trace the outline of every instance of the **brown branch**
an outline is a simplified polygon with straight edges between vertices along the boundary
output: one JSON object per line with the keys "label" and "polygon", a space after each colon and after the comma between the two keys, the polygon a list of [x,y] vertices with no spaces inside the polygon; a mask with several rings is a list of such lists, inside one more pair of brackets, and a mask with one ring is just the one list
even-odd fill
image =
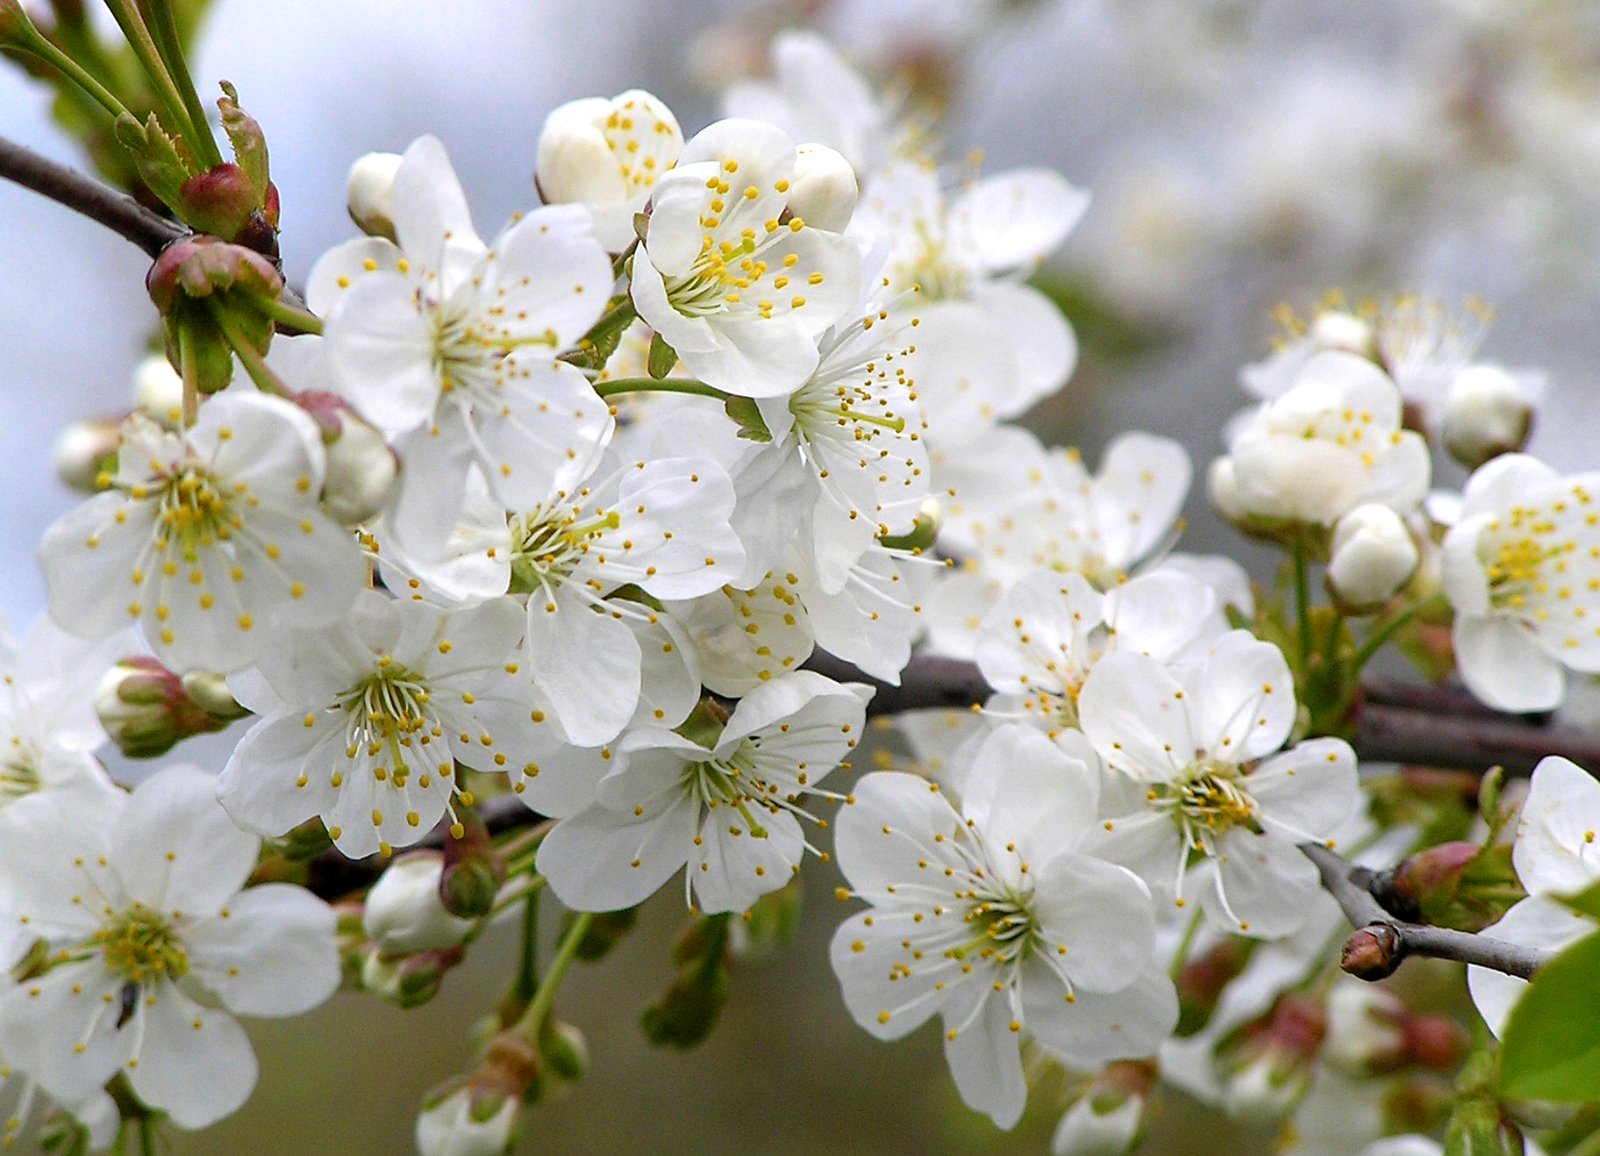
{"label": "brown branch", "polygon": [[1367,980],[1383,979],[1394,972],[1407,957],[1419,956],[1473,964],[1527,980],[1554,954],[1528,948],[1484,935],[1407,922],[1394,917],[1379,904],[1370,889],[1374,873],[1354,865],[1320,844],[1304,843],[1299,848],[1317,867],[1322,883],[1357,931],[1344,942],[1340,966],[1348,973]]}
{"label": "brown branch", "polygon": [[1499,764],[1511,775],[1527,776],[1546,755],[1562,755],[1593,772],[1600,771],[1600,735],[1568,728],[1544,726],[1517,720],[1517,716],[1444,714],[1394,707],[1368,701],[1358,707],[1352,743],[1361,759],[1483,772]]}
{"label": "brown branch", "polygon": [[175,240],[190,232],[183,225],[160,216],[126,195],[76,170],[61,164],[13,141],[0,137],[0,177],[36,192],[104,225],[141,248],[149,256],[156,257]]}

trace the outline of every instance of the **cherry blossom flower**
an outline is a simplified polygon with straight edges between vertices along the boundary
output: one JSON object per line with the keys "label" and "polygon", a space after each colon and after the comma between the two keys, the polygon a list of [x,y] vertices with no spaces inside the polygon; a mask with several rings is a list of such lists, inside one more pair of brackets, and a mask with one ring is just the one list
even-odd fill
{"label": "cherry blossom flower", "polygon": [[585,98],[559,106],[546,119],[539,138],[536,178],[541,195],[548,204],[580,203],[593,213],[595,237],[611,252],[621,252],[635,239],[634,216],[645,209],[657,180],[676,164],[685,142],[677,120],[669,108],[650,93],[635,88],[612,98]]}
{"label": "cherry blossom flower", "polygon": [[523,768],[560,742],[543,738],[532,723],[532,691],[521,669],[522,608],[507,598],[452,614],[430,606],[366,592],[345,620],[324,631],[292,635],[261,661],[258,669],[229,683],[238,700],[262,716],[239,742],[218,783],[219,798],[233,819],[248,830],[275,837],[313,816],[321,816],[339,850],[353,858],[408,845],[425,836],[448,810],[459,788],[455,762],[489,772]]}
{"label": "cherry blossom flower", "polygon": [[264,651],[275,627],[325,625],[350,607],[365,573],[355,541],[317,506],[324,464],[320,437],[309,415],[279,398],[233,389],[206,402],[194,426],[180,437],[135,414],[125,422],[118,470],[107,491],[59,519],[46,533],[39,555],[49,586],[51,615],[59,625],[86,638],[104,637],[133,622],[140,625],[157,658],[177,672],[204,669],[226,673],[246,667]]}
{"label": "cherry blossom flower", "polygon": [[718,389],[750,397],[777,397],[793,392],[808,379],[818,363],[817,338],[855,305],[860,283],[860,258],[855,244],[842,236],[807,226],[802,217],[783,218],[795,167],[795,143],[778,128],[756,121],[733,119],[709,125],[686,144],[679,166],[656,183],[648,232],[633,263],[632,296],[640,315],[677,353],[687,371]]}
{"label": "cherry blossom flower", "polygon": [[[1004,726],[990,734],[977,751],[958,812],[927,779],[894,771],[863,776],[836,822],[836,856],[855,894],[872,905],[840,925],[829,952],[847,1005],[858,1024],[880,1039],[901,1038],[938,1012],[945,1022],[945,1055],[963,1099],[1007,1129],[1016,1123],[1027,1097],[1018,1041],[1024,1028],[1044,1044],[1075,1052],[1094,1038],[1116,1040],[1131,1055],[1148,1054],[1169,1028],[1176,1000],[1150,997],[1166,980],[1149,976],[1155,929],[1145,887],[1125,869],[1081,853],[1082,838],[1092,826],[1099,786],[1094,772],[1028,727]],[[1122,1021],[1139,1026],[1129,1035],[1107,1029]]]}
{"label": "cherry blossom flower", "polygon": [[717,737],[701,742],[658,727],[631,730],[621,744],[626,763],[599,782],[599,803],[559,823],[541,845],[537,865],[559,899],[579,910],[609,911],[634,906],[657,890],[680,868],[685,868],[685,891],[704,912],[743,911],[761,895],[784,886],[797,871],[806,843],[800,826],[798,802],[843,761],[858,742],[864,724],[864,687],[837,684],[813,672],[795,672],[763,683],[741,699]]}
{"label": "cherry blossom flower", "polygon": [[326,344],[338,392],[393,436],[404,464],[393,516],[418,547],[453,521],[462,504],[469,465],[476,465],[493,493],[509,507],[528,505],[588,468],[611,431],[611,418],[580,371],[555,357],[576,344],[604,311],[613,282],[610,259],[591,233],[589,213],[579,206],[547,206],[525,215],[487,247],[474,230],[463,192],[440,142],[424,136],[407,149],[395,178],[393,207],[398,245],[381,238],[356,239],[325,254],[313,269],[307,288],[308,304],[326,318]]}
{"label": "cherry blossom flower", "polygon": [[1460,516],[1445,536],[1441,553],[1443,589],[1455,613],[1452,634],[1459,672],[1467,687],[1487,704],[1503,710],[1531,711],[1555,708],[1565,695],[1566,670],[1600,672],[1600,505],[1600,475],[1586,474],[1562,478],[1554,469],[1526,455],[1508,453],[1477,469],[1466,485]]}
{"label": "cherry blossom flower", "polygon": [[1360,800],[1354,753],[1342,740],[1318,737],[1277,754],[1290,733],[1296,709],[1292,677],[1280,650],[1241,631],[1232,631],[1213,642],[1203,660],[1167,664],[1128,650],[1118,650],[1094,664],[1077,702],[1081,726],[1109,771],[1121,773],[1145,789],[1138,811],[1110,815],[1094,845],[1099,852],[1134,869],[1160,895],[1184,907],[1191,886],[1198,891],[1208,921],[1221,930],[1271,939],[1292,932],[1305,920],[1320,890],[1316,870],[1295,845],[1308,841],[1327,841]]}
{"label": "cherry blossom flower", "polygon": [[51,962],[43,972],[0,995],[0,1052],[54,1097],[69,1103],[88,1097],[121,1071],[138,1098],[185,1128],[201,1128],[240,1107],[256,1083],[257,1064],[248,1039],[233,1015],[287,1016],[307,1011],[330,997],[340,979],[332,910],[301,888],[273,883],[241,890],[257,859],[260,840],[235,828],[215,802],[213,778],[191,768],[171,767],[146,780],[130,795],[105,793],[90,807],[50,793],[33,796],[0,813],[0,870],[7,882],[7,908],[26,929],[46,942]]}

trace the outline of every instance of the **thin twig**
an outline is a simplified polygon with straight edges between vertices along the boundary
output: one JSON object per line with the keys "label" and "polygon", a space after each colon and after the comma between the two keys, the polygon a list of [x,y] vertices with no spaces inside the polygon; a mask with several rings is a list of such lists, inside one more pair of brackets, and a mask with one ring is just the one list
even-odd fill
{"label": "thin twig", "polygon": [[183,225],[159,216],[130,197],[78,171],[48,158],[20,144],[0,137],[0,179],[10,180],[104,225],[141,248],[149,256],[156,257],[171,243],[189,232]]}
{"label": "thin twig", "polygon": [[1416,956],[1442,959],[1477,965],[1526,980],[1553,955],[1484,935],[1412,923],[1395,918],[1378,903],[1369,889],[1373,873],[1352,864],[1320,844],[1304,843],[1299,848],[1317,867],[1322,884],[1357,930],[1345,943],[1341,963],[1344,970],[1365,979],[1380,979],[1392,974],[1406,958]]}

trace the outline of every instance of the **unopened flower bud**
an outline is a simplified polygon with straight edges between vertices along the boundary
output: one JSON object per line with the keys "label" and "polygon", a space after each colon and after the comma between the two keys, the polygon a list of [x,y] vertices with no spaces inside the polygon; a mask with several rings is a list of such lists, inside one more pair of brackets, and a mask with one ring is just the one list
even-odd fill
{"label": "unopened flower bud", "polygon": [[260,208],[260,196],[251,177],[238,165],[224,162],[191,177],[180,186],[178,208],[182,219],[198,233],[211,235],[229,242],[242,242],[241,234]]}
{"label": "unopened flower bud", "polygon": [[221,730],[245,713],[223,689],[204,692],[211,705],[232,704],[219,713],[212,713],[189,692],[188,682],[198,685],[206,677],[221,681],[218,676],[201,674],[199,678],[175,675],[152,656],[129,656],[108,669],[96,690],[95,709],[104,729],[123,754],[136,758],[150,758],[164,753],[182,739]]}
{"label": "unopened flower bud", "polygon": [[402,157],[397,153],[372,152],[357,159],[350,168],[347,179],[347,208],[353,221],[366,235],[396,240],[393,218],[393,188]]}
{"label": "unopened flower bud", "polygon": [[1280,1121],[1297,1105],[1310,1087],[1311,1073],[1326,1032],[1326,1015],[1320,1002],[1307,995],[1292,993],[1281,996],[1267,1015],[1244,1026],[1226,1051],[1229,1074],[1223,1082],[1222,1105],[1228,1116],[1240,1124],[1263,1125]]}
{"label": "unopened flower bud", "polygon": [[1229,937],[1203,954],[1189,960],[1177,976],[1176,983],[1180,1012],[1175,1034],[1184,1038],[1202,1030],[1210,1019],[1228,985],[1242,973],[1259,941]]}
{"label": "unopened flower bud", "polygon": [[415,1139],[420,1156],[504,1156],[514,1143],[522,1108],[520,1096],[468,1084],[456,1087],[445,1094],[431,1093],[416,1120]]}
{"label": "unopened flower bud", "polygon": [[844,232],[854,212],[859,194],[857,175],[842,154],[827,145],[808,143],[797,146],[793,178],[788,193],[787,205],[792,216],[801,218],[808,226],[834,232]]}
{"label": "unopened flower bud", "polygon": [[1513,376],[1497,366],[1478,364],[1466,367],[1456,376],[1444,408],[1443,439],[1450,454],[1468,468],[1474,469],[1496,456],[1518,451],[1525,445],[1532,428],[1533,410],[1527,391]]}
{"label": "unopened flower bud", "polygon": [[575,203],[587,206],[593,215],[595,237],[612,252],[619,252],[635,239],[634,216],[645,208],[656,180],[676,163],[684,145],[681,129],[671,110],[649,92],[630,90],[610,99],[589,97],[558,107],[547,117],[539,138],[535,180],[541,196],[549,204]]}
{"label": "unopened flower bud", "polygon": [[565,1080],[574,1081],[582,1079],[587,1073],[589,1066],[589,1055],[585,1039],[580,1030],[570,1024],[552,1019],[547,1019],[540,1032],[538,1046],[539,1052],[551,1071]]}
{"label": "unopened flower bud", "polygon": [[731,991],[731,974],[726,964],[718,963],[681,969],[675,982],[654,1002],[646,1008],[641,1018],[641,1026],[648,1040],[657,1045],[670,1045],[683,1049],[691,1048],[704,1041],[715,1025]]}
{"label": "unopened flower bud", "polygon": [[[321,817],[314,817],[298,824],[271,842],[274,848],[290,862],[305,862],[334,846]],[[360,908],[356,912],[356,931],[360,932]],[[360,938],[365,942],[365,935],[361,933]]]}
{"label": "unopened flower bud", "polygon": [[1405,1041],[1402,1023],[1407,1013],[1403,1003],[1387,990],[1361,981],[1350,980],[1335,984],[1327,1000],[1327,1033],[1322,1054],[1326,1061],[1353,1076],[1377,1075],[1393,1071],[1405,1063]]}
{"label": "unopened flower bud", "polygon": [[1450,1113],[1455,1097],[1449,1084],[1433,1075],[1417,1074],[1391,1080],[1380,1100],[1385,1131],[1392,1134],[1407,1133],[1433,1133],[1442,1128]]}
{"label": "unopened flower bud", "polygon": [[[264,354],[274,332],[274,322],[252,304],[259,299],[277,299],[283,290],[283,278],[271,259],[243,245],[227,243],[214,235],[192,235],[173,242],[157,257],[146,278],[147,290],[162,316],[163,332],[169,359],[187,365],[200,393],[214,393],[226,387],[233,375],[235,339],[248,344],[255,352]],[[213,313],[217,309],[226,310],[231,329],[225,334]]]}
{"label": "unopened flower bud", "polygon": [[1232,458],[1226,455],[1212,460],[1207,475],[1207,486],[1208,496],[1215,510],[1226,520],[1237,525],[1247,516],[1239,500],[1236,475]]}
{"label": "unopened flower bud", "polygon": [[399,460],[379,430],[336,394],[320,391],[305,391],[292,399],[318,423],[326,453],[322,506],[330,516],[344,525],[359,525],[375,517],[388,502],[398,476]]}
{"label": "unopened flower bud", "polygon": [[729,947],[734,957],[740,959],[761,959],[770,957],[791,940],[797,928],[803,905],[803,890],[797,877],[780,889],[761,896],[730,926]]}
{"label": "unopened flower bud", "polygon": [[141,360],[134,373],[133,384],[133,405],[156,422],[173,429],[182,421],[183,385],[181,377],[164,355],[151,355]]}
{"label": "unopened flower bud", "polygon": [[458,946],[393,957],[376,949],[370,950],[363,961],[361,976],[362,987],[373,994],[402,1008],[416,1007],[428,1002],[438,994],[445,975],[465,958],[465,950]]}
{"label": "unopened flower bud", "polygon": [[1157,1074],[1154,1064],[1142,1061],[1119,1061],[1109,1065],[1061,1120],[1052,1140],[1052,1156],[1120,1156],[1135,1149],[1143,1135],[1145,1107]]}
{"label": "unopened flower bud", "polygon": [[28,15],[20,0],[0,0],[0,47],[26,49],[39,42],[42,37]]}
{"label": "unopened flower bud", "polygon": [[53,465],[58,478],[67,486],[86,493],[97,493],[102,487],[103,475],[120,448],[120,423],[100,419],[89,419],[69,424],[57,438],[52,451]]}
{"label": "unopened flower bud", "polygon": [[1377,610],[1403,588],[1417,570],[1420,556],[1417,545],[1401,517],[1387,506],[1371,503],[1357,507],[1339,519],[1334,528],[1331,545],[1331,557],[1325,573],[1325,584],[1331,596],[1345,613],[1360,614]]}
{"label": "unopened flower bud", "polygon": [[422,851],[400,857],[391,863],[368,892],[363,923],[368,937],[385,955],[402,955],[459,945],[475,925],[475,920],[460,918],[446,910],[440,896],[440,884],[444,867],[444,857],[440,852]]}
{"label": "unopened flower bud", "polygon": [[1316,349],[1342,351],[1373,359],[1378,351],[1372,324],[1357,316],[1340,310],[1329,310],[1321,313],[1314,320],[1307,334],[1308,339]]}
{"label": "unopened flower bud", "polygon": [[1374,891],[1390,909],[1423,922],[1473,932],[1487,928],[1525,895],[1511,860],[1511,846],[1503,844],[1484,846],[1472,842],[1460,841],[1439,844],[1407,857],[1394,870],[1378,877]]}
{"label": "unopened flower bud", "polygon": [[1360,979],[1371,981],[1386,978],[1397,969],[1401,961],[1399,935],[1394,929],[1386,924],[1374,923],[1358,930],[1347,938],[1341,949],[1340,967],[1343,971]]}
{"label": "unopened flower bud", "polygon": [[[583,937],[578,944],[576,950],[577,957],[589,962],[603,958],[630,932],[638,920],[638,908],[634,907],[611,912],[599,913],[593,916]],[[564,937],[570,920],[563,928]]]}

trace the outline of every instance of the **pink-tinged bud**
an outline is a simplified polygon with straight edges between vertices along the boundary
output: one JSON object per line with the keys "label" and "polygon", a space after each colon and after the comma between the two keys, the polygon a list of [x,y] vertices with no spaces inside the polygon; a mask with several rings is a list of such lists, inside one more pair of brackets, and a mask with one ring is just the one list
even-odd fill
{"label": "pink-tinged bud", "polygon": [[1179,973],[1176,982],[1180,1011],[1176,1034],[1180,1036],[1190,1036],[1202,1030],[1214,1012],[1226,987],[1243,972],[1258,941],[1230,938],[1220,943],[1202,955],[1189,961]]}
{"label": "pink-tinged bud", "polygon": [[72,423],[59,434],[52,449],[52,463],[57,476],[65,485],[85,493],[97,493],[102,489],[106,474],[113,469],[120,444],[120,423],[101,419],[91,419]]}
{"label": "pink-tinged bud", "polygon": [[475,920],[459,918],[447,911],[440,898],[440,883],[445,863],[443,855],[436,851],[421,851],[394,859],[367,894],[363,924],[368,936],[385,956],[397,956],[457,946],[476,925]]}
{"label": "pink-tinged bud", "polygon": [[457,946],[392,957],[378,950],[370,950],[362,963],[361,986],[380,998],[404,1008],[416,1007],[428,1002],[438,994],[445,975],[465,959],[465,950]]}
{"label": "pink-tinged bud", "polygon": [[1109,1065],[1061,1120],[1052,1142],[1052,1156],[1118,1156],[1133,1151],[1142,1140],[1146,1105],[1158,1073],[1154,1064],[1146,1061],[1119,1061]]}
{"label": "pink-tinged bud", "polygon": [[347,207],[351,219],[365,234],[394,241],[396,237],[393,220],[393,188],[402,158],[398,153],[373,152],[360,157],[352,164],[347,177]]}
{"label": "pink-tinged bud", "polygon": [[1391,927],[1384,924],[1372,924],[1353,933],[1342,946],[1340,964],[1342,971],[1364,980],[1376,980],[1386,978],[1397,969],[1401,961],[1399,934]]}
{"label": "pink-tinged bud", "polygon": [[163,754],[182,739],[221,730],[231,722],[249,713],[232,699],[219,676],[200,671],[179,677],[151,656],[129,656],[110,668],[102,678],[94,698],[97,715],[110,738],[127,757],[148,758]]}
{"label": "pink-tinged bud", "polygon": [[199,233],[210,234],[228,241],[233,241],[259,207],[259,198],[249,176],[237,164],[223,163],[188,179],[180,187],[180,213],[184,221]]}
{"label": "pink-tinged bud", "polygon": [[167,356],[172,363],[190,366],[199,392],[212,393],[226,387],[233,374],[234,349],[213,318],[211,310],[217,303],[228,311],[237,337],[259,353],[264,355],[274,331],[273,322],[253,306],[253,299],[279,297],[284,280],[271,260],[247,247],[227,243],[214,236],[191,236],[172,243],[156,260],[146,278],[147,288],[162,317]]}
{"label": "pink-tinged bud", "polygon": [[1510,906],[1525,896],[1511,860],[1511,848],[1503,844],[1484,846],[1470,842],[1450,842],[1431,847],[1406,858],[1391,872],[1380,877],[1375,893],[1390,909],[1406,917],[1426,923],[1476,932],[1497,921]]}
{"label": "pink-tinged bud", "polygon": [[1223,1061],[1229,1073],[1223,1083],[1222,1106],[1231,1119],[1248,1126],[1275,1123],[1291,1112],[1309,1088],[1312,1071],[1326,1035],[1327,1017],[1321,1002],[1300,992],[1281,995],[1269,1014],[1243,1026],[1222,1050]]}
{"label": "pink-tinged bud", "polygon": [[1391,1081],[1381,1097],[1381,1105],[1385,1132],[1389,1134],[1434,1133],[1443,1126],[1454,1103],[1455,1095],[1449,1084],[1434,1076],[1419,1074]]}
{"label": "pink-tinged bud", "polygon": [[305,391],[292,399],[318,423],[326,453],[322,506],[339,523],[352,526],[367,522],[381,512],[393,492],[399,469],[399,460],[379,430],[336,394],[320,391]]}

